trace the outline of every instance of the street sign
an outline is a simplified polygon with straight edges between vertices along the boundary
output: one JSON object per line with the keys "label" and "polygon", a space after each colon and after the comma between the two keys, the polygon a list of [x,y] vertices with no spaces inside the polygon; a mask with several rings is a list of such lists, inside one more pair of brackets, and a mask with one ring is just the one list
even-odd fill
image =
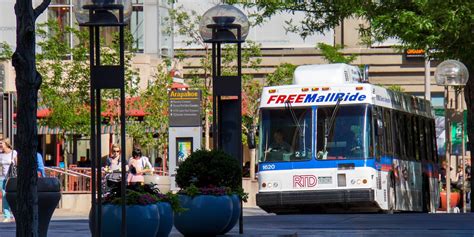
{"label": "street sign", "polygon": [[201,91],[197,90],[192,90],[188,91],[171,91],[169,97],[169,127],[194,127],[201,126],[201,117],[200,113],[201,107]]}

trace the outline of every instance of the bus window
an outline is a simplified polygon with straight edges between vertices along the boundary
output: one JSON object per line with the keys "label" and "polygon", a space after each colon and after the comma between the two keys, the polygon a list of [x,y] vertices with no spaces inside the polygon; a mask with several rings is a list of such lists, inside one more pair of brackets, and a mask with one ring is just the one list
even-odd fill
{"label": "bus window", "polygon": [[419,161],[420,159],[420,150],[423,148],[420,148],[420,142],[419,127],[418,120],[416,115],[415,115],[411,117],[412,119],[412,123],[413,141],[412,145],[413,149],[413,152],[415,160]]}
{"label": "bus window", "polygon": [[392,124],[393,126],[392,131],[393,131],[392,135],[394,147],[393,146],[394,155],[395,157],[400,158],[401,158],[401,141],[400,134],[402,129],[399,124],[399,112],[395,111],[392,111]]}
{"label": "bus window", "polygon": [[385,155],[385,146],[386,142],[384,140],[384,135],[385,129],[379,129],[384,127],[383,113],[382,108],[376,107],[374,107],[373,112],[374,114],[375,112],[375,116],[371,117],[373,118],[374,127],[375,131],[375,149],[376,147],[375,157],[379,159],[381,156]]}
{"label": "bus window", "polygon": [[433,156],[433,147],[432,140],[431,138],[433,134],[431,132],[430,125],[430,121],[427,119],[425,119],[424,122],[425,128],[424,126],[426,137],[425,136],[426,147],[427,154],[426,155],[426,159],[430,161],[434,161]]}
{"label": "bus window", "polygon": [[429,148],[428,144],[426,144],[426,135],[425,130],[424,119],[421,117],[417,117],[418,123],[419,142],[419,146],[418,147],[421,161],[422,160],[426,160],[426,152]]}
{"label": "bus window", "polygon": [[431,135],[433,147],[433,155],[434,161],[437,165],[439,161],[439,160],[437,148],[437,142],[435,134],[436,134],[435,126],[435,122],[436,121],[432,120],[430,122],[430,129],[432,136]]}
{"label": "bus window", "polygon": [[386,109],[383,110],[384,116],[383,118],[384,120],[385,133],[384,135],[386,139],[385,144],[385,149],[386,155],[392,156],[393,154],[392,132],[392,125],[391,121],[390,110]]}
{"label": "bus window", "polygon": [[[341,106],[337,112],[333,125],[326,142],[325,141],[325,135],[329,126],[329,122],[335,107],[319,107],[317,111],[317,129],[316,133],[317,137],[317,159],[357,159],[366,158],[369,156],[370,132],[370,117],[367,117],[369,108],[367,105],[344,105],[346,106]],[[325,147],[327,151],[323,151]]]}
{"label": "bus window", "polygon": [[413,145],[414,141],[413,136],[413,124],[411,118],[412,117],[408,115],[404,115],[404,119],[406,123],[407,128],[406,131],[406,138],[405,142],[406,154],[406,158],[409,160],[414,160]]}
{"label": "bus window", "polygon": [[311,121],[311,109],[295,109],[290,107],[286,109],[272,109],[262,110],[262,131],[260,147],[260,161],[284,161],[307,160],[311,159],[311,139],[312,135],[311,132],[312,128]]}
{"label": "bus window", "polygon": [[407,157],[406,143],[407,141],[407,132],[405,120],[405,116],[400,112],[397,112],[397,116],[398,126],[399,126],[396,131],[397,131],[399,148],[400,148],[400,158],[402,159],[406,159]]}

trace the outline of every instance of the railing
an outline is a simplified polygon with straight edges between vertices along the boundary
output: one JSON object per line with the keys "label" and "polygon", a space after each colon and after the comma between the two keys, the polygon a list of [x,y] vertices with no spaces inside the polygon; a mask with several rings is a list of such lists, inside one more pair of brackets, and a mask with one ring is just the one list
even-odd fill
{"label": "railing", "polygon": [[[72,165],[67,169],[56,167],[45,167],[46,177],[56,177],[59,179],[61,186],[61,191],[69,193],[84,193],[91,192],[92,181],[91,178],[91,168],[87,167],[86,168],[78,167]],[[167,176],[168,172],[163,171],[162,168],[155,167],[153,173],[154,175]],[[105,172],[102,170],[102,177],[104,177]]]}
{"label": "railing", "polygon": [[75,192],[80,193],[87,192],[91,192],[91,168],[74,168],[66,169],[58,167],[45,167],[46,176],[51,177],[56,177],[59,179],[61,186],[61,192]]}

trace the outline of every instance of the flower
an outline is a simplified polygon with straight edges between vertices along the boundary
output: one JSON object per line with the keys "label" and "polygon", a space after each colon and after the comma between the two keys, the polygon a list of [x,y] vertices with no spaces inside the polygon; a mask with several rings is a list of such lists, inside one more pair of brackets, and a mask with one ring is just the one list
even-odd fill
{"label": "flower", "polygon": [[[166,194],[161,193],[156,185],[150,185],[146,184],[138,186],[135,185],[126,187],[126,192],[125,199],[126,205],[147,205],[154,204],[160,202],[167,202],[171,205],[173,210],[178,212],[182,210],[179,204],[179,201],[177,195],[170,192]],[[119,205],[122,203],[120,187],[116,187],[106,193],[103,199],[103,204],[108,204]]]}

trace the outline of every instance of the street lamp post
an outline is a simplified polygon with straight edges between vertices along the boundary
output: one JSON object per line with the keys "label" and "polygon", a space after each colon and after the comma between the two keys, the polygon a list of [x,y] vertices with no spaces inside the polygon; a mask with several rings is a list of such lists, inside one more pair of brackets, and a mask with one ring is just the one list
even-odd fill
{"label": "street lamp post", "polygon": [[[450,209],[451,180],[450,176],[451,164],[451,122],[451,115],[448,115],[449,91],[449,85],[455,88],[456,102],[460,93],[463,89],[467,82],[469,77],[468,71],[465,65],[460,62],[456,60],[446,60],[439,64],[436,69],[435,74],[436,83],[440,86],[444,86],[445,92],[444,99],[445,121],[445,155],[447,164],[446,175],[446,192],[447,208],[447,212],[450,213]],[[463,148],[462,161],[464,164],[464,150]],[[464,125],[462,129],[464,132]]]}
{"label": "street lamp post", "polygon": [[[92,237],[102,236],[102,194],[101,179],[102,175],[101,170],[102,165],[101,158],[101,89],[120,89],[120,97],[121,149],[121,198],[122,216],[121,235],[126,237],[127,233],[126,224],[125,188],[126,181],[126,172],[125,119],[124,58],[124,28],[132,10],[131,0],[74,0],[74,9],[76,18],[80,26],[89,27],[90,79],[90,100],[91,122],[91,138],[90,142],[91,156],[92,201],[91,210],[91,220],[90,218]],[[119,56],[119,65],[101,65],[101,56],[100,33],[101,27],[118,27],[120,47]]]}
{"label": "street lamp post", "polygon": [[[242,168],[242,115],[241,94],[242,90],[241,81],[242,74],[241,69],[241,44],[244,42],[249,30],[249,23],[246,15],[234,6],[222,4],[211,8],[205,12],[200,21],[200,33],[205,43],[212,43],[212,70],[213,114],[213,148],[222,150],[236,158]],[[237,63],[236,74],[232,75],[224,74],[222,68],[222,44],[237,44]],[[239,222],[239,232],[243,234],[242,210]]]}

